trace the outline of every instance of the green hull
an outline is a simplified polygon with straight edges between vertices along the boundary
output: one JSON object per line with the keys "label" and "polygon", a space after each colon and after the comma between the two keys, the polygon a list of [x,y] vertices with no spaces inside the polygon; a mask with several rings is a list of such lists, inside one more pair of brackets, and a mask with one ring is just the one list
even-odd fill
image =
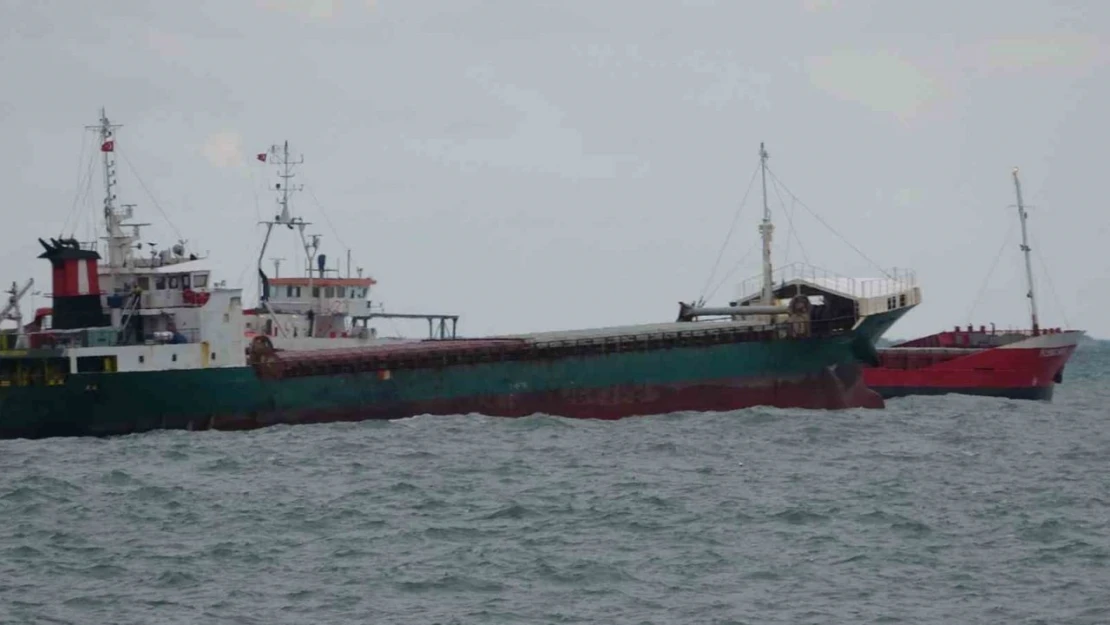
{"label": "green hull", "polygon": [[[421,414],[481,413],[496,416],[520,416],[537,413],[593,418],[609,418],[687,410],[728,410],[757,405],[815,408],[881,407],[881,399],[861,386],[857,369],[884,323],[875,323],[859,332],[828,337],[666,348],[555,359],[497,362],[273,379],[262,378],[250,367],[119,373],[70,374],[61,386],[0,387],[0,438],[66,435],[104,435],[164,429],[247,429],[275,424],[397,418]],[[892,311],[892,324],[901,311]]]}

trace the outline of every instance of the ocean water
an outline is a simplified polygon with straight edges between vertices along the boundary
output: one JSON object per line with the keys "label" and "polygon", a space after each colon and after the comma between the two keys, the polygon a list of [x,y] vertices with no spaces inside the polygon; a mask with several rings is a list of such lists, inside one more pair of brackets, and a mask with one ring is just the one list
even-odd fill
{"label": "ocean water", "polygon": [[680,414],[603,423],[540,417],[512,420],[467,416],[411,419],[394,422],[272,428],[248,433],[166,432],[99,440],[0,441],[0,623],[260,623],[615,623],[917,623],[1110,623],[1110,347],[1082,346],[1052,404],[956,397],[893,400],[886,411],[815,412],[756,409],[726,414]]}

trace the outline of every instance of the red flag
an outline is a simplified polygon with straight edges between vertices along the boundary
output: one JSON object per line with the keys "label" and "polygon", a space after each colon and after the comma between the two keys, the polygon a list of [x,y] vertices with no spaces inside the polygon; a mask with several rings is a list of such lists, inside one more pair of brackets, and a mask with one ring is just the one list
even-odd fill
{"label": "red flag", "polygon": [[256,159],[262,162],[265,162],[267,157],[267,153],[258,153]]}
{"label": "red flag", "polygon": [[109,140],[101,144],[101,152],[114,152],[114,140]]}

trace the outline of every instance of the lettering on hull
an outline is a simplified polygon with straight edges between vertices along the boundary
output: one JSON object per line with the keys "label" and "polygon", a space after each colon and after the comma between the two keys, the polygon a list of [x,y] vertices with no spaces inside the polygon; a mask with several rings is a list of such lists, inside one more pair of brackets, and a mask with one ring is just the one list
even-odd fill
{"label": "lettering on hull", "polygon": [[1070,347],[1059,347],[1057,348],[1049,348],[1039,350],[1039,358],[1050,358],[1068,355],[1071,349]]}

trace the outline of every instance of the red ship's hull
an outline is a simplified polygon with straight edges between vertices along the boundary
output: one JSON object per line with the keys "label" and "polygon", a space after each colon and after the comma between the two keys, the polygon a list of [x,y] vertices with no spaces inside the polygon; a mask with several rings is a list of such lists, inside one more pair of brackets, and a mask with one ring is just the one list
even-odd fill
{"label": "red ship's hull", "polygon": [[892,347],[879,350],[880,366],[864,368],[864,382],[884,398],[920,395],[960,394],[1003,397],[1014,399],[1051,400],[1056,383],[1062,381],[1062,373],[1084,332],[1077,331],[1052,331],[1036,335],[1001,334],[957,331],[941,333]]}

